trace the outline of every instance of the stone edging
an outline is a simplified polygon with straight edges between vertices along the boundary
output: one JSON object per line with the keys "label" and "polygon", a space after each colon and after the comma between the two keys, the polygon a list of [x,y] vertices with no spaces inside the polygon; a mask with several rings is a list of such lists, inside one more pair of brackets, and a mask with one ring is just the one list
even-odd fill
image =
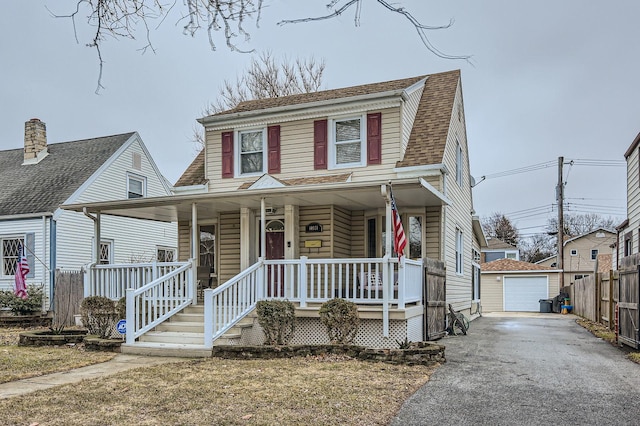
{"label": "stone edging", "polygon": [[383,349],[369,348],[352,345],[297,345],[275,346],[241,346],[229,345],[213,346],[212,356],[229,359],[261,359],[284,358],[314,356],[331,354],[336,355],[343,355],[362,360],[376,362],[386,362],[396,364],[419,365],[432,365],[446,361],[445,356],[445,346],[430,342],[415,342],[407,349]]}

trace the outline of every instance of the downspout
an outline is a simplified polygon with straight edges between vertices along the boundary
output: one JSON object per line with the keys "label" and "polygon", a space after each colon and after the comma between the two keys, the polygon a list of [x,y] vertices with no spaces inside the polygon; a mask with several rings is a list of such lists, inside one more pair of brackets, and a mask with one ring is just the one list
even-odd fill
{"label": "downspout", "polygon": [[55,277],[57,253],[57,243],[56,230],[57,222],[51,216],[50,221],[50,243],[49,247],[50,255],[49,261],[50,267],[50,278],[51,298],[52,296],[51,303],[52,309],[56,309],[53,302],[53,297],[55,290]]}
{"label": "downspout", "polygon": [[389,282],[390,272],[390,260],[392,252],[391,243],[392,239],[391,238],[392,231],[391,218],[392,212],[389,192],[386,184],[381,186],[381,193],[385,200],[386,207],[385,220],[385,254],[383,262],[383,337],[389,337],[389,304],[388,300],[389,294],[389,289],[392,288]]}
{"label": "downspout", "polygon": [[261,226],[260,233],[261,237],[260,254],[260,258],[264,260],[266,253],[266,212],[265,199],[264,196],[261,200]]}
{"label": "downspout", "polygon": [[83,214],[89,218],[94,222],[94,263],[97,264],[99,263],[100,249],[100,212],[97,212],[94,217],[88,212],[86,207],[83,207]]}

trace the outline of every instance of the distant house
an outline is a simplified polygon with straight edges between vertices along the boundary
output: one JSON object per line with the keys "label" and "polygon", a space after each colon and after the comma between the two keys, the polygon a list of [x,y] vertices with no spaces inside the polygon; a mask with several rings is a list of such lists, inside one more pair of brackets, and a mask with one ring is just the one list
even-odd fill
{"label": "distant house", "polygon": [[520,260],[520,256],[518,248],[508,243],[496,238],[491,238],[487,239],[487,246],[481,249],[482,263],[485,263],[504,258],[516,260]]}
{"label": "distant house", "polygon": [[0,180],[2,187],[0,194],[0,258],[2,262],[0,273],[0,289],[9,290],[13,288],[14,274],[20,246],[25,246],[30,269],[26,284],[43,285],[47,302],[52,301],[56,269],[77,270],[94,259],[97,246],[99,263],[104,264],[177,259],[177,230],[175,224],[117,217],[102,217],[99,245],[94,241],[94,221],[82,213],[61,210],[59,206],[64,203],[141,198],[170,195],[170,186],[160,173],[139,135],[136,132],[61,143],[47,144],[45,123],[35,118],[25,122],[24,148],[0,151]]}
{"label": "distant house", "polygon": [[[596,260],[600,254],[611,254],[611,245],[615,243],[616,239],[616,234],[612,231],[603,228],[599,228],[585,234],[567,239],[564,244],[564,259],[563,263],[564,277],[564,285],[567,286],[575,282],[575,280],[593,274],[596,267]],[[535,262],[539,265],[551,268],[557,268],[557,254],[537,262]]]}
{"label": "distant house", "polygon": [[504,258],[481,264],[482,285],[481,290],[482,312],[523,311],[539,312],[540,307],[539,300],[548,299],[557,295],[559,291],[559,271],[546,266]]}

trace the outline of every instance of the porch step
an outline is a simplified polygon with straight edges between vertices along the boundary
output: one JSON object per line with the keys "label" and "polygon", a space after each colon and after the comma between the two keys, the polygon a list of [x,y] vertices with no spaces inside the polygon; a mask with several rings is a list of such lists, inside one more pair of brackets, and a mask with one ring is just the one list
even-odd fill
{"label": "porch step", "polygon": [[204,333],[204,321],[169,321],[161,324],[156,327],[156,331],[169,332],[194,333]]}
{"label": "porch step", "polygon": [[202,345],[186,344],[157,343],[147,342],[138,342],[133,345],[129,345],[125,344],[121,345],[121,353],[148,356],[182,357],[183,358],[205,358],[213,356],[210,348],[207,348]]}
{"label": "porch step", "polygon": [[139,342],[146,342],[161,343],[183,345],[183,344],[198,345],[203,345],[204,341],[204,333],[169,331],[150,331],[139,337]]}

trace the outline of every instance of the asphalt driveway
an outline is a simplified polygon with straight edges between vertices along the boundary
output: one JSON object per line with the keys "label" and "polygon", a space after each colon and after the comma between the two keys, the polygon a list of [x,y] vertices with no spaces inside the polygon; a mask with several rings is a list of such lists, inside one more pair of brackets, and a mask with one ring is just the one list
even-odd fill
{"label": "asphalt driveway", "polygon": [[468,336],[444,338],[441,342],[446,345],[446,363],[436,371],[428,383],[405,402],[392,425],[535,425],[539,424],[572,425],[640,425],[640,365],[627,360],[623,353],[576,324],[574,315],[539,314],[527,316],[485,316],[473,321]]}

